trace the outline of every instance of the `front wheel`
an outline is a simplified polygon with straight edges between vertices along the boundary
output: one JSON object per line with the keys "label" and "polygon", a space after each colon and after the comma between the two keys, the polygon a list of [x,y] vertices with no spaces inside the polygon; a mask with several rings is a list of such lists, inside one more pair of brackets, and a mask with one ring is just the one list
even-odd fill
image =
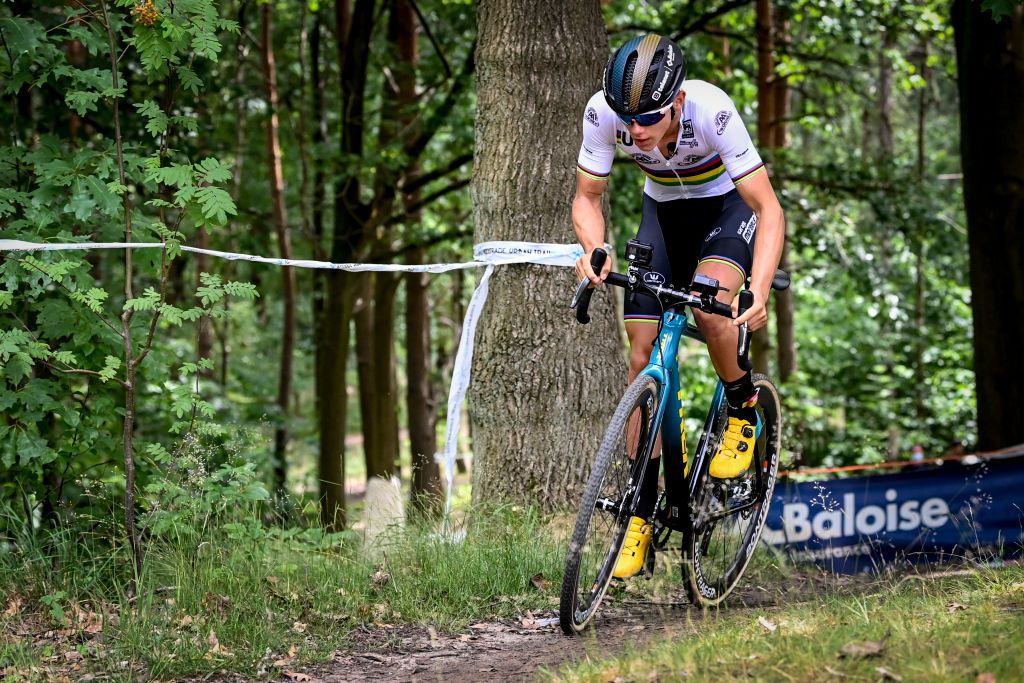
{"label": "front wheel", "polygon": [[657,431],[656,419],[659,396],[658,385],[652,378],[641,374],[628,388],[615,411],[597,452],[593,468],[584,493],[569,546],[560,599],[560,626],[567,635],[581,632],[594,616],[609,584],[636,504],[637,492]]}
{"label": "front wheel", "polygon": [[707,457],[703,457],[699,470],[692,473],[699,479],[694,483],[689,519],[683,539],[683,561],[684,581],[689,596],[694,605],[711,606],[720,604],[737,585],[755,550],[765,523],[776,480],[781,447],[781,406],[776,386],[764,375],[755,375],[753,381],[759,392],[756,410],[763,426],[755,444],[755,451],[750,468],[746,474],[736,479],[722,480],[711,477],[708,471],[713,455],[717,450],[726,421],[724,409],[713,421],[712,433],[707,435]]}

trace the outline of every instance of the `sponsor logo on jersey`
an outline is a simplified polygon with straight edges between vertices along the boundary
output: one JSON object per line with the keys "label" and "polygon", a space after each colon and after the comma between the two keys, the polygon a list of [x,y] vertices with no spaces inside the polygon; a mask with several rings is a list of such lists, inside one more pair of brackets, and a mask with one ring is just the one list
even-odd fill
{"label": "sponsor logo on jersey", "polygon": [[723,134],[732,116],[732,112],[728,110],[722,110],[717,113],[714,120],[717,127],[717,133],[719,136]]}
{"label": "sponsor logo on jersey", "polygon": [[703,158],[701,155],[695,154],[689,154],[682,158],[682,162],[686,164],[691,164],[695,163]]}
{"label": "sponsor logo on jersey", "polygon": [[587,111],[585,117],[587,121],[596,127],[600,127],[598,115],[594,107],[590,107]]}
{"label": "sponsor logo on jersey", "polygon": [[643,280],[646,285],[664,285],[665,281],[664,275],[658,272],[652,272],[645,272],[643,275]]}
{"label": "sponsor logo on jersey", "polygon": [[692,121],[691,119],[686,119],[681,122],[681,133],[680,138],[683,139],[690,138],[694,138],[694,133]]}
{"label": "sponsor logo on jersey", "polygon": [[744,156],[749,152],[750,148],[748,147],[741,152],[735,155],[733,158],[738,159]]}
{"label": "sponsor logo on jersey", "polygon": [[586,153],[590,155],[594,155],[594,152],[588,147],[587,147],[584,143],[583,148]]}
{"label": "sponsor logo on jersey", "polygon": [[699,146],[699,141],[695,140],[679,140],[679,148],[684,147],[695,148]]}
{"label": "sponsor logo on jersey", "polygon": [[627,131],[623,130],[617,130],[616,133],[617,142],[621,145],[627,147],[633,146],[634,142],[631,136]]}
{"label": "sponsor logo on jersey", "polygon": [[636,153],[631,155],[633,159],[640,163],[648,164],[657,163],[655,159],[645,154],[641,153]]}
{"label": "sponsor logo on jersey", "polygon": [[742,239],[749,244],[757,225],[757,217],[754,213],[749,220],[741,223],[738,229],[738,233]]}
{"label": "sponsor logo on jersey", "polygon": [[722,228],[720,226],[716,227],[710,232],[704,242],[709,242],[716,236],[721,233]]}
{"label": "sponsor logo on jersey", "polygon": [[947,501],[940,497],[933,497],[922,500],[911,499],[896,503],[898,492],[894,489],[888,489],[885,493],[886,505],[867,505],[857,509],[855,493],[844,494],[842,505],[820,511],[812,515],[810,507],[805,503],[785,503],[782,514],[783,530],[764,529],[764,537],[767,542],[775,544],[786,542],[794,543],[808,541],[813,537],[824,541],[847,537],[871,536],[882,531],[915,531],[922,528],[938,529],[950,521],[950,511]]}

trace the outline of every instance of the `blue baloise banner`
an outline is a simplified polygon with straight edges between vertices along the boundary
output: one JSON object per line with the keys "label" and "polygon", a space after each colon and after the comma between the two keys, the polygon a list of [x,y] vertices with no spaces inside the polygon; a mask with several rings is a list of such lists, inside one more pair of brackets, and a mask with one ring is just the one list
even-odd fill
{"label": "blue baloise banner", "polygon": [[963,559],[989,561],[1021,557],[1024,544],[1024,452],[969,463],[959,462],[923,466],[893,474],[796,483],[783,479],[777,486],[762,539],[782,550],[793,560],[814,562],[835,572],[876,571],[897,562],[927,562]]}

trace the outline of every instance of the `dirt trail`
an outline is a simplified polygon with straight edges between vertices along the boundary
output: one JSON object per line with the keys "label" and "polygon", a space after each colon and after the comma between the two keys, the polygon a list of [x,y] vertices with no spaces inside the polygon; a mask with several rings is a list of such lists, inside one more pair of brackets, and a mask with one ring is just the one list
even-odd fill
{"label": "dirt trail", "polygon": [[[483,681],[529,681],[544,679],[542,670],[554,670],[563,665],[591,657],[603,659],[624,649],[656,640],[679,638],[693,632],[704,614],[689,605],[681,592],[656,602],[626,602],[600,611],[592,627],[584,636],[571,638],[561,634],[554,612],[534,614],[532,621],[493,621],[474,624],[462,634],[438,634],[424,627],[412,626],[366,629],[353,634],[355,644],[352,648],[336,652],[333,661],[305,670],[312,680],[332,683],[374,681],[465,683]],[[728,611],[752,611],[784,603],[790,604],[836,592],[853,593],[870,589],[872,582],[851,577],[825,577],[818,575],[793,575],[783,585],[770,588],[749,587],[730,599]]]}

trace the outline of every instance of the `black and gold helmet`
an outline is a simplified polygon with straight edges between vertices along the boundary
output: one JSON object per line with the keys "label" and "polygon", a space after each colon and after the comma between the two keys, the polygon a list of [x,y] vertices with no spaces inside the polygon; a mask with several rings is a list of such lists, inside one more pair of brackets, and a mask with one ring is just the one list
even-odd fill
{"label": "black and gold helmet", "polygon": [[659,110],[671,103],[681,87],[685,76],[685,65],[683,56],[678,46],[670,40],[656,34],[646,34],[630,40],[613,54],[605,68],[603,78],[603,93],[610,107],[621,117],[628,117]]}

